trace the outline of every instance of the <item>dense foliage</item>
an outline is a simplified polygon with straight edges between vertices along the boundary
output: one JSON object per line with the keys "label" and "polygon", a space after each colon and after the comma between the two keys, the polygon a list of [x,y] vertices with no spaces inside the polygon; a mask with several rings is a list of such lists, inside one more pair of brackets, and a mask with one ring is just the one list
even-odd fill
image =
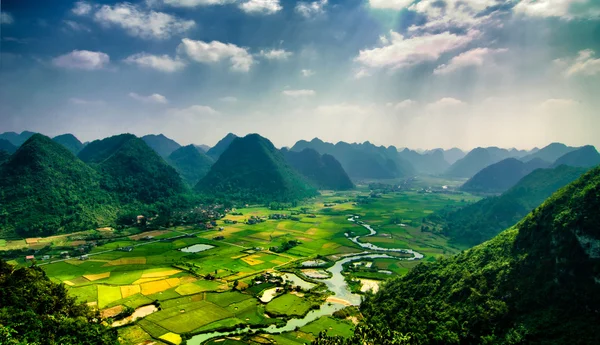
{"label": "dense foliage", "polygon": [[168,163],[175,168],[180,175],[187,184],[192,187],[196,185],[200,179],[206,175],[214,162],[212,159],[199,149],[193,145],[189,145],[180,148],[171,153],[167,159]]}
{"label": "dense foliage", "polygon": [[218,160],[221,155],[237,137],[236,135],[232,133],[228,133],[225,137],[218,142],[215,146],[211,148],[206,152],[208,156],[212,158],[214,161]]}
{"label": "dense foliage", "polygon": [[28,268],[24,267],[16,268],[0,260],[0,344],[8,345],[37,344],[42,345],[65,344],[119,344],[116,330],[103,325],[97,312],[93,312],[86,305],[77,303],[73,298],[68,296],[67,291],[64,286],[51,282],[46,276],[43,270],[37,267]]}
{"label": "dense foliage", "polygon": [[554,169],[539,169],[524,177],[513,187],[499,196],[486,198],[458,210],[444,210],[434,215],[429,219],[444,223],[442,231],[455,242],[472,246],[483,242],[491,238],[504,229],[512,226],[557,190],[575,180],[584,173],[587,169],[561,166]]}
{"label": "dense foliage", "polygon": [[321,154],[328,154],[334,157],[341,163],[344,169],[351,178],[385,179],[409,176],[415,173],[414,167],[407,161],[400,157],[395,147],[391,146],[387,148],[382,146],[376,146],[368,142],[360,144],[350,144],[343,142],[339,142],[336,144],[326,143],[317,138],[309,142],[302,140],[298,141],[290,150],[299,152],[307,148],[311,148]]}
{"label": "dense foliage", "polygon": [[181,145],[171,139],[161,134],[158,135],[146,135],[141,138],[144,142],[158,154],[162,157],[166,158],[177,149],[181,148]]}
{"label": "dense foliage", "polygon": [[280,151],[276,149],[269,140],[256,134],[250,134],[243,138],[236,138],[211,168],[207,175],[196,185],[195,190],[205,195],[218,198],[251,202],[268,202],[272,201],[285,202],[297,200],[316,195],[316,190],[301,175],[288,165]]}
{"label": "dense foliage", "polygon": [[501,193],[513,186],[522,178],[530,173],[534,170],[540,168],[547,168],[550,164],[538,158],[532,160],[525,163],[515,158],[508,158],[484,168],[462,185],[460,189],[465,191],[477,193]]}
{"label": "dense foliage", "polygon": [[333,156],[326,154],[321,155],[316,151],[308,148],[298,152],[286,150],[282,150],[286,161],[300,173],[313,183],[318,189],[346,190],[355,187],[341,165]]}
{"label": "dense foliage", "polygon": [[10,157],[10,155],[7,151],[1,150],[0,151],[0,165],[7,161]]}
{"label": "dense foliage", "polygon": [[186,187],[174,168],[170,166],[142,140],[130,134],[122,134],[90,143],[80,152],[79,157],[86,162],[90,163],[102,176],[101,183],[102,188],[118,196],[119,200],[123,203],[139,202],[149,204],[157,202],[174,196],[185,191]]}
{"label": "dense foliage", "polygon": [[17,149],[17,147],[7,140],[5,139],[0,139],[0,151],[3,151],[9,154],[10,154],[14,153]]}
{"label": "dense foliage", "polygon": [[360,307],[370,330],[380,330],[384,339],[342,342],[324,337],[315,344],[383,344],[396,338],[393,344],[600,344],[600,334],[597,330],[600,320],[600,286],[597,282],[600,269],[600,168],[596,168],[556,193],[514,227],[503,232],[493,239],[451,258],[417,266],[405,276],[388,281],[377,294],[368,296]]}
{"label": "dense foliage", "polygon": [[593,167],[600,164],[600,153],[596,150],[594,146],[587,145],[570,152],[569,152],[559,158],[555,161],[554,166],[558,166],[563,164],[566,165],[578,167]]}
{"label": "dense foliage", "polygon": [[14,236],[15,231],[19,236],[28,237],[92,228],[104,223],[113,218],[116,212],[113,198],[100,188],[99,174],[78,159],[69,151],[61,145],[42,135],[36,134],[20,147],[0,168],[0,227],[3,231],[3,236]]}
{"label": "dense foliage", "polygon": [[76,155],[83,149],[84,145],[84,144],[79,141],[73,134],[62,134],[64,135],[60,135],[53,138],[54,141],[64,146],[65,147],[74,154]]}

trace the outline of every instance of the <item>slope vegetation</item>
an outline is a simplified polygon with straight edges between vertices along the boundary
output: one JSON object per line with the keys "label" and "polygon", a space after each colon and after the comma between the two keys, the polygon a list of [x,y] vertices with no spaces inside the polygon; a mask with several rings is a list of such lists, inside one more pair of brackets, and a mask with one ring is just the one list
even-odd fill
{"label": "slope vegetation", "polygon": [[173,152],[181,147],[181,145],[171,139],[167,137],[162,134],[156,135],[146,135],[141,138],[144,142],[163,158],[167,157]]}
{"label": "slope vegetation", "polygon": [[53,138],[54,141],[64,146],[65,147],[74,154],[76,155],[83,149],[84,145],[83,143],[72,134],[62,134],[64,135],[60,135]]}
{"label": "slope vegetation", "polygon": [[188,185],[192,187],[196,185],[199,180],[207,174],[214,161],[198,148],[193,145],[189,145],[180,148],[171,153],[167,159],[167,162],[173,166]]}
{"label": "slope vegetation", "polygon": [[345,190],[355,187],[339,162],[332,156],[327,154],[321,155],[315,150],[307,148],[300,152],[286,150],[282,150],[287,162],[315,185],[318,189]]}
{"label": "slope vegetation", "polygon": [[491,165],[483,169],[461,186],[460,190],[477,193],[500,193],[505,191],[517,183],[522,178],[536,169],[549,167],[550,163],[544,161],[538,158],[532,160],[525,163],[515,158],[508,158],[497,163]]}
{"label": "slope vegetation", "polygon": [[206,152],[208,156],[215,160],[217,160],[223,152],[225,152],[231,143],[237,138],[238,138],[235,134],[231,133],[228,133],[225,137],[218,142],[215,146],[211,148]]}
{"label": "slope vegetation", "polygon": [[600,164],[600,155],[594,146],[587,145],[567,153],[559,158],[554,162],[553,166],[558,166],[562,164],[571,166],[580,167],[592,167]]}

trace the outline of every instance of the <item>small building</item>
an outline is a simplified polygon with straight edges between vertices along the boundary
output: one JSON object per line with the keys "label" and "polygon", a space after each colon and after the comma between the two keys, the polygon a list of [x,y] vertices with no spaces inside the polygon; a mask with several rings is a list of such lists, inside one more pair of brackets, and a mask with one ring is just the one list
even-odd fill
{"label": "small building", "polygon": [[67,251],[61,251],[60,254],[60,256],[64,258],[69,256],[69,252]]}
{"label": "small building", "polygon": [[86,254],[82,255],[79,257],[79,261],[80,260],[84,261],[89,259],[89,256]]}
{"label": "small building", "polygon": [[43,255],[42,258],[42,260],[49,260],[50,259],[50,255]]}
{"label": "small building", "polygon": [[118,248],[119,251],[130,252],[134,249],[133,248],[132,246],[125,246],[127,247],[122,247]]}
{"label": "small building", "polygon": [[137,224],[141,224],[144,220],[146,218],[142,215],[138,215],[136,218],[137,222]]}
{"label": "small building", "polygon": [[31,261],[35,260],[35,256],[33,255],[29,255],[25,257],[25,260],[30,261]]}

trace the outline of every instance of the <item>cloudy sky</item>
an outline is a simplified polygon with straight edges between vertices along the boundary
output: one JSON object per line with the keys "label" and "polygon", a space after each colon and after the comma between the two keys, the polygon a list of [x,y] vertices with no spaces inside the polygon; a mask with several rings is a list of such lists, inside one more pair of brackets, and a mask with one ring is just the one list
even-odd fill
{"label": "cloudy sky", "polygon": [[32,130],[55,136],[69,131],[85,141],[125,132],[137,134],[163,133],[183,144],[213,144],[230,131],[239,135],[256,132],[270,138],[278,146],[292,145],[296,140],[317,137],[327,141],[372,142],[378,144],[415,148],[496,146],[526,148],[561,141],[571,145],[600,144],[600,0],[293,0],[205,0],[79,1],[3,0],[1,9],[0,102],[0,131]]}

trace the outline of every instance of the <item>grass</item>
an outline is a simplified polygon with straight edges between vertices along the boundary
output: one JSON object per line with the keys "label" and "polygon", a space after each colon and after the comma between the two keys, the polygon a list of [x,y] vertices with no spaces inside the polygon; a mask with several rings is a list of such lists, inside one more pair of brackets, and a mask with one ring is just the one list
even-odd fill
{"label": "grass", "polygon": [[306,299],[292,294],[286,294],[281,296],[274,299],[266,305],[266,310],[269,314],[281,316],[302,316],[306,314],[311,309],[312,303]]}
{"label": "grass", "polygon": [[300,331],[307,333],[310,333],[316,336],[322,331],[326,331],[328,336],[336,336],[349,337],[353,335],[354,325],[350,322],[345,320],[343,321],[328,316],[324,316],[300,328]]}
{"label": "grass", "polygon": [[116,286],[98,285],[97,284],[98,300],[98,307],[103,308],[107,306],[112,302],[122,299],[121,291],[120,287]]}
{"label": "grass", "polygon": [[208,324],[216,321],[232,317],[233,314],[213,303],[206,301],[200,301],[171,308],[164,309],[147,317],[148,321],[154,322],[164,328],[179,334],[189,332]]}

